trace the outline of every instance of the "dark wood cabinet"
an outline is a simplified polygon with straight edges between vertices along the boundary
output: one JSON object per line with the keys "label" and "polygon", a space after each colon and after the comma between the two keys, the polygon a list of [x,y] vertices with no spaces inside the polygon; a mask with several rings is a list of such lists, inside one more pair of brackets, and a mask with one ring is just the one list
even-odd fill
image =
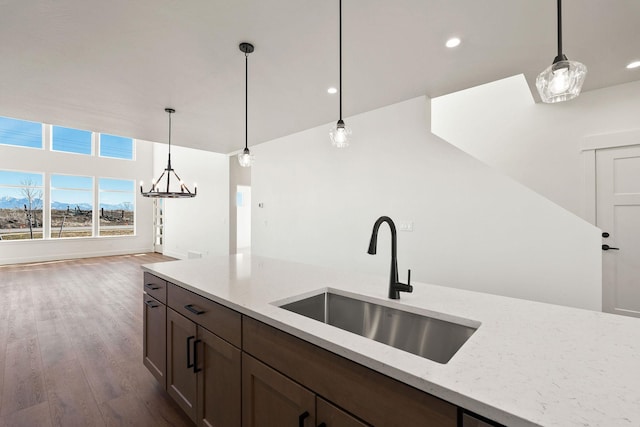
{"label": "dark wood cabinet", "polygon": [[368,427],[369,425],[361,421],[320,397],[316,397],[316,401],[317,425],[327,427]]}
{"label": "dark wood cabinet", "polygon": [[242,361],[243,427],[279,427],[288,426],[315,427],[315,394],[247,354],[243,354]]}
{"label": "dark wood cabinet", "polygon": [[428,425],[432,427],[456,427],[458,418],[457,407],[447,402],[307,342],[256,320],[247,317],[243,318],[243,350],[262,362],[363,421],[376,426],[399,426]]}
{"label": "dark wood cabinet", "polygon": [[167,311],[167,391],[195,423],[200,426],[220,426],[239,427],[241,423],[241,351],[202,327],[170,308]]}
{"label": "dark wood cabinet", "polygon": [[193,350],[195,345],[197,330],[196,324],[173,310],[169,307],[167,314],[166,342],[167,360],[167,391],[191,419],[195,422],[197,418],[197,378],[194,369],[194,361],[195,355]]}
{"label": "dark wood cabinet", "polygon": [[154,298],[145,294],[143,297],[143,363],[165,389],[166,387],[166,306]]}
{"label": "dark wood cabinet", "polygon": [[199,326],[197,332],[197,338],[201,343],[197,346],[198,362],[197,367],[199,371],[197,379],[198,389],[198,399],[197,403],[198,425],[211,426],[228,426],[232,427],[241,425],[241,351],[224,340],[207,330]]}
{"label": "dark wood cabinet", "polygon": [[143,276],[143,289],[148,295],[153,297],[157,300],[163,304],[167,304],[167,283],[165,280],[151,274],[146,271]]}

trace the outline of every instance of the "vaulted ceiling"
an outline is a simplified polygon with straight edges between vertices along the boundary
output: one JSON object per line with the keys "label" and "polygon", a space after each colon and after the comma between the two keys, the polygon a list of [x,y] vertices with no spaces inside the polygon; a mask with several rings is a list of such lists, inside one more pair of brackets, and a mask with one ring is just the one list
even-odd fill
{"label": "vaulted ceiling", "polygon": [[[168,140],[165,107],[174,107],[172,143],[226,154],[244,147],[244,55],[237,48],[241,41],[253,42],[256,51],[249,56],[249,146],[337,120],[339,96],[327,94],[327,88],[338,84],[338,0],[26,0],[0,0],[0,115],[38,121],[161,142]],[[536,75],[550,64],[556,54],[556,4],[555,0],[343,0],[343,81],[344,113],[345,117],[424,94],[435,97],[517,74],[523,73],[533,89]],[[584,91],[639,80],[640,69],[628,70],[625,65],[640,58],[640,38],[636,36],[640,17],[640,1],[565,0],[563,6],[564,54],[585,64],[589,69]],[[449,50],[443,45],[450,36],[462,38],[461,46]]]}

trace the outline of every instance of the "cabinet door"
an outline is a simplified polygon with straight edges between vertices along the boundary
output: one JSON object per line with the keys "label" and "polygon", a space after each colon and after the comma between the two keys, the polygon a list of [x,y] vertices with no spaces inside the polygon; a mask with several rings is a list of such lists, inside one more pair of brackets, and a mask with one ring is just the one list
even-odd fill
{"label": "cabinet door", "polygon": [[364,423],[342,410],[321,398],[317,396],[317,416],[318,426],[329,427],[366,427],[370,425]]}
{"label": "cabinet door", "polygon": [[241,351],[204,328],[198,326],[197,362],[198,378],[198,425],[205,426],[241,427]]}
{"label": "cabinet door", "polygon": [[197,375],[194,371],[193,365],[194,355],[193,349],[196,336],[196,324],[167,307],[167,391],[191,419],[196,422],[196,414]]}
{"label": "cabinet door", "polygon": [[143,363],[166,390],[166,306],[154,298],[145,294],[143,297]]}
{"label": "cabinet door", "polygon": [[243,352],[242,357],[242,417],[243,427],[310,427],[315,426],[315,395],[308,390]]}

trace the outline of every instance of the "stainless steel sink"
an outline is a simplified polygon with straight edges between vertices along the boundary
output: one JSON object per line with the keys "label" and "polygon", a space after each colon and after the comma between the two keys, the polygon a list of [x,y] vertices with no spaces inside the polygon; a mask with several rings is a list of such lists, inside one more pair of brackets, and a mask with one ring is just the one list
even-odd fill
{"label": "stainless steel sink", "polygon": [[420,356],[442,364],[447,363],[475,331],[478,327],[467,326],[390,307],[330,292],[326,292],[282,305],[280,307],[307,317]]}

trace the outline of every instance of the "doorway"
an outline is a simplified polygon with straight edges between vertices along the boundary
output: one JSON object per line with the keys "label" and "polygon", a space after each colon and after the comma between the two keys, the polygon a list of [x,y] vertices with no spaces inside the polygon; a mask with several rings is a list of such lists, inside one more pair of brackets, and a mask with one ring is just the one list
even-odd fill
{"label": "doorway", "polygon": [[640,317],[640,144],[622,147],[601,149],[596,150],[596,224],[603,232],[602,246],[603,252],[603,311],[635,317]]}
{"label": "doorway", "polygon": [[236,193],[236,253],[243,254],[249,254],[251,251],[251,186],[238,185]]}

